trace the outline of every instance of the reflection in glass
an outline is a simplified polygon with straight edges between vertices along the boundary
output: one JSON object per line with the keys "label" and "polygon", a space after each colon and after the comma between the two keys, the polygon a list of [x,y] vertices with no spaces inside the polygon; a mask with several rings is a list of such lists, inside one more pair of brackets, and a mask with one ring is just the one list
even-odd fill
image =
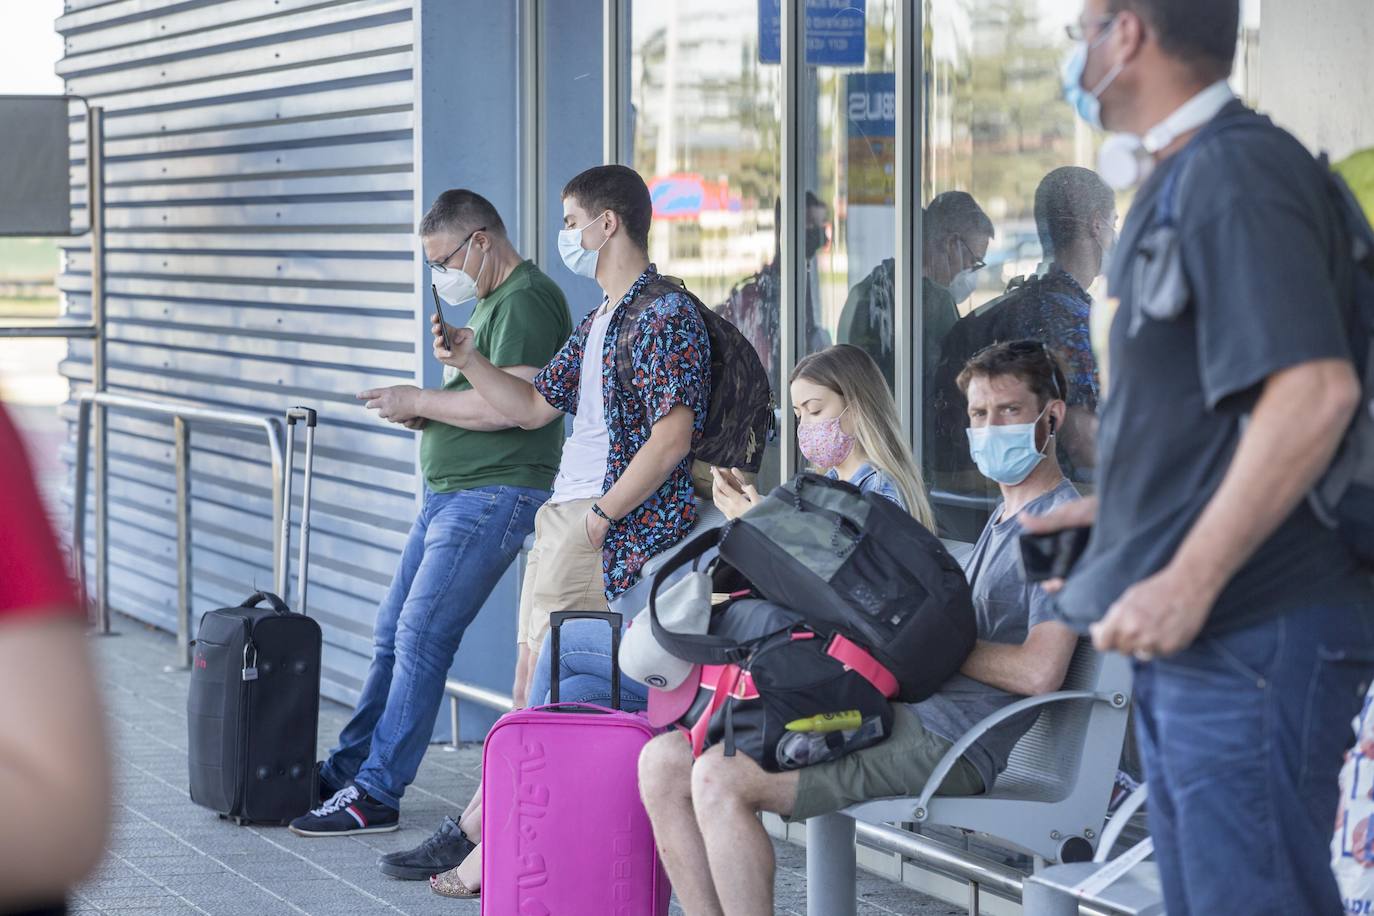
{"label": "reflection in glass", "polygon": [[[632,164],[647,180],[655,206],[649,253],[663,273],[680,277],[704,303],[722,309],[750,340],[775,379],[778,365],[778,206],[780,155],[780,68],[761,59],[756,5],[719,0],[631,0]],[[769,446],[759,486],[776,484],[777,445]]]}
{"label": "reflection in glass", "polygon": [[[1081,0],[909,0],[922,6],[922,104],[912,113],[895,110],[895,0],[853,0],[841,9],[806,3],[807,54],[799,115],[804,161],[807,285],[795,320],[811,353],[832,342],[853,342],[873,356],[890,386],[894,377],[895,137],[899,117],[919,117],[922,234],[921,313],[915,316],[923,369],[918,385],[923,466],[944,533],[972,540],[995,501],[995,488],[977,475],[967,454],[966,405],[951,380],[976,348],[1011,336],[1044,339],[1068,372],[1070,413],[1058,445],[1061,460],[1080,489],[1090,489],[1097,389],[1096,364],[1085,329],[1103,292],[1100,274],[1129,198],[1107,194],[1092,173],[1098,139],[1060,99],[1059,68],[1070,47],[1064,31],[1082,12]],[[789,396],[780,373],[779,202],[781,79],[775,0],[630,0],[633,164],[648,180],[656,203],[650,253],[664,272],[682,277],[701,298],[733,320],[757,348],[784,408]],[[1243,0],[1245,16],[1234,85],[1254,103],[1260,0]],[[777,444],[772,445],[762,484],[775,484]]]}
{"label": "reflection in glass", "polygon": [[1082,12],[1080,0],[959,0],[945,4],[925,1],[925,102],[922,136],[922,182],[925,201],[922,348],[925,364],[923,410],[924,456],[944,534],[973,540],[996,501],[997,486],[981,477],[968,454],[966,401],[954,383],[965,362],[979,349],[999,340],[1035,338],[1046,342],[1066,366],[1070,379],[1069,403],[1078,409],[1058,437],[1060,456],[1080,486],[1091,479],[1091,437],[1095,428],[1096,376],[1087,330],[1091,287],[1114,235],[1115,203],[1094,192],[1103,185],[1087,168],[1056,172],[1060,167],[1092,164],[1094,138],[1060,99],[1060,63],[1071,48],[1064,31]]}
{"label": "reflection in glass", "polygon": [[[869,0],[840,12],[809,9],[806,24],[809,52],[803,83],[801,122],[807,185],[827,209],[832,226],[829,241],[808,264],[809,310],[816,326],[807,334],[806,350],[813,353],[833,343],[855,343],[876,359],[890,388],[893,324],[891,280],[895,250],[895,165],[896,112],[894,0]],[[850,28],[846,42],[834,40]],[[855,14],[863,11],[862,31]]]}
{"label": "reflection in glass", "polygon": [[[758,271],[735,284],[719,307],[719,312],[737,326],[758,353],[768,375],[775,396],[781,404],[785,395],[779,378],[780,348],[780,245],[781,209],[779,200],[774,207],[774,252],[772,258]],[[809,280],[817,253],[829,244],[829,208],[812,193],[807,192],[805,211],[807,244],[805,253]],[[809,282],[806,292],[805,331],[809,351],[829,344],[828,335],[817,323],[813,287]]]}
{"label": "reflection in glass", "polygon": [[[1115,196],[1092,170],[1099,138],[1060,99],[1060,64],[1072,48],[1064,32],[1082,14],[1081,0],[923,0],[924,100],[921,129],[923,198],[926,202],[924,355],[936,367],[924,403],[924,462],[933,472],[934,501],[945,533],[964,539],[975,538],[995,500],[996,487],[980,477],[967,453],[967,407],[954,382],[964,362],[982,347],[999,340],[1034,338],[1047,343],[1069,377],[1068,416],[1056,443],[1062,466],[1081,491],[1091,491],[1099,380],[1089,329],[1096,303],[1105,292],[1102,273],[1116,238],[1117,217],[1129,206],[1129,195]],[[970,253],[957,242],[932,243],[932,209],[951,191],[967,191],[990,220],[992,232],[986,251],[971,251],[987,265],[973,274],[972,293],[963,299],[969,275],[955,272],[967,268]],[[1243,26],[1233,85],[1253,102],[1259,19],[1259,0],[1243,0]],[[940,317],[944,307],[930,303],[932,282],[952,291],[959,318],[951,327]]]}

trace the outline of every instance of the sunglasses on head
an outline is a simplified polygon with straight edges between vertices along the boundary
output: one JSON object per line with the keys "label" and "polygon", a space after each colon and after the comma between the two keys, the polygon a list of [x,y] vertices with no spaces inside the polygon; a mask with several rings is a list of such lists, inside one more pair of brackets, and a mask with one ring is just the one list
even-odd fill
{"label": "sunglasses on head", "polygon": [[974,360],[997,347],[1003,347],[1014,354],[1021,355],[1041,354],[1049,365],[1051,382],[1055,399],[1064,400],[1064,394],[1059,381],[1059,367],[1049,348],[1043,341],[1027,339],[1008,342],[1000,342],[989,345],[981,349],[974,355]]}

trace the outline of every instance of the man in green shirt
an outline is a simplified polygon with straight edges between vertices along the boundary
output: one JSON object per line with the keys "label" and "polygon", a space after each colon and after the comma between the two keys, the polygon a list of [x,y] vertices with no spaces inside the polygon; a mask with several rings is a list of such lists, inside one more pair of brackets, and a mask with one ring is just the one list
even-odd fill
{"label": "man in green shirt", "polygon": [[[304,836],[333,836],[397,830],[401,795],[415,775],[429,741],[448,672],[464,632],[533,529],[535,513],[546,500],[561,457],[564,429],[559,419],[535,429],[519,429],[491,407],[460,373],[438,390],[402,385],[366,391],[358,396],[384,419],[422,431],[421,464],[425,480],[424,501],[402,553],[400,566],[375,619],[373,659],[354,714],[319,773],[322,806],[292,821],[291,831]],[[471,320],[478,350],[503,370],[528,381],[557,353],[572,331],[568,305],[559,287],[513,248],[499,214],[488,200],[469,190],[449,190],[440,195],[422,222],[419,231],[436,292],[453,306],[478,298]]]}

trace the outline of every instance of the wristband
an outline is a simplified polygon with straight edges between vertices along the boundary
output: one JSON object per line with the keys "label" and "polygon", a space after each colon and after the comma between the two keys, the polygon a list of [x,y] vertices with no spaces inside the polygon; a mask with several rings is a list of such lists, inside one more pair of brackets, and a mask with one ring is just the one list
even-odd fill
{"label": "wristband", "polygon": [[591,506],[590,509],[593,513],[604,520],[609,524],[614,524],[615,520],[610,517],[595,501]]}

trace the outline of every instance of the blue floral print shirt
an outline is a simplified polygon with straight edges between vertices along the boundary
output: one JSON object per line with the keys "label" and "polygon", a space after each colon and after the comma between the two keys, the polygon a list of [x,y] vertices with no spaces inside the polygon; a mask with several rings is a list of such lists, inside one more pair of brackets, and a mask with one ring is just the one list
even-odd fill
{"label": "blue floral print shirt", "polygon": [[[621,299],[609,323],[601,356],[609,451],[603,493],[609,490],[648,440],[654,425],[678,404],[691,408],[694,415],[693,447],[700,441],[707,413],[710,379],[710,348],[707,331],[694,302],[687,296],[670,292],[640,310],[629,350],[634,390],[623,390],[615,363],[620,327],[628,305],[636,299],[645,285],[659,276],[652,263]],[[696,509],[688,454],[645,502],[611,525],[603,549],[603,568],[607,598],[613,598],[634,584],[645,561],[681,540],[695,523]],[[534,378],[535,389],[555,408],[569,414],[576,414],[583,358],[589,331],[600,305],[585,317],[561,350]]]}

